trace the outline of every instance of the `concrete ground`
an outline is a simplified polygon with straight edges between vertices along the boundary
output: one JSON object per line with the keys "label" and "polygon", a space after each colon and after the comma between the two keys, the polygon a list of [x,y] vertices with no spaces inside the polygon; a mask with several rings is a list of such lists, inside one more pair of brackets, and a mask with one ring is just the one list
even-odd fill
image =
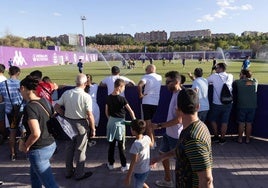
{"label": "concrete ground", "polygon": [[[222,146],[218,144],[213,144],[213,152],[214,166],[213,171],[214,183],[214,187],[219,188],[263,188],[268,187],[268,140],[253,139],[250,144],[240,144],[234,141],[236,137],[229,137],[226,144]],[[73,188],[85,187],[96,188],[118,188],[125,187],[123,183],[126,173],[122,173],[120,170],[120,164],[117,149],[116,152],[116,157],[115,170],[110,171],[106,168],[108,144],[105,138],[96,138],[97,143],[94,147],[89,147],[87,153],[87,158],[86,167],[88,171],[92,171],[93,175],[85,180],[77,181],[73,179],[65,179],[64,174],[64,142],[58,142],[58,150],[51,160],[53,171],[57,182],[60,187]],[[9,160],[9,155],[8,144],[4,143],[3,145],[0,145],[0,180],[4,181],[4,184],[0,186],[1,187],[17,187],[22,188],[30,187],[29,163],[24,153],[18,153],[18,159],[13,162]],[[157,180],[163,178],[163,169],[161,164],[158,164],[156,168],[152,170],[147,180],[147,184],[151,187],[158,187],[153,183]],[[129,149],[133,139],[128,137],[126,144],[127,149]],[[157,154],[157,148],[151,151],[151,157],[156,156]],[[161,138],[156,139],[158,146],[161,142]],[[174,170],[174,160],[172,160],[172,167]],[[130,159],[128,152],[127,153],[127,159]]]}

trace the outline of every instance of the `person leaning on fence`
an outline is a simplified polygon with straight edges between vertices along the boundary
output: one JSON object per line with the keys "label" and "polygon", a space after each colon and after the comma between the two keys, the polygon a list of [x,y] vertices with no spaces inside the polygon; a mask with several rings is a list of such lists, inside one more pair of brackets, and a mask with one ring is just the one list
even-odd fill
{"label": "person leaning on fence", "polygon": [[17,133],[20,128],[21,131],[21,135],[23,135],[24,131],[25,131],[23,127],[24,126],[19,126],[20,124],[20,120],[22,115],[23,107],[23,100],[19,88],[20,90],[20,82],[18,78],[20,74],[20,68],[16,66],[12,66],[9,68],[9,72],[10,78],[0,83],[0,102],[5,102],[5,111],[8,121],[6,121],[6,127],[9,128],[9,137],[10,157],[11,161],[15,161],[16,159],[16,139]]}
{"label": "person leaning on fence", "polygon": [[22,122],[26,129],[26,133],[25,142],[20,143],[20,150],[28,154],[30,164],[31,187],[42,187],[42,185],[48,188],[56,188],[58,187],[51,169],[50,160],[56,148],[56,144],[54,139],[52,135],[48,132],[47,126],[47,122],[49,119],[49,115],[46,113],[48,112],[52,113],[51,109],[52,107],[50,103],[45,99],[37,96],[35,91],[38,85],[39,81],[35,78],[31,76],[27,76],[21,81],[20,86],[20,90],[23,97],[27,102],[27,103],[24,109],[24,114]]}
{"label": "person leaning on fence", "polygon": [[[95,123],[95,127],[97,128],[99,123],[100,117],[100,110],[99,106],[97,102],[98,84],[94,82],[93,81],[92,75],[88,74],[86,74],[87,78],[87,86],[86,84],[85,92],[89,94],[91,96],[92,100],[92,112],[94,117]],[[88,146],[90,147],[95,145],[96,143],[96,141],[91,139],[89,135]],[[90,135],[90,132],[89,133]]]}
{"label": "person leaning on fence", "polygon": [[[88,140],[87,132],[91,129],[90,137],[94,137],[96,132],[93,113],[92,112],[92,101],[91,96],[87,94],[84,90],[87,84],[87,78],[85,74],[80,73],[77,76],[75,81],[77,86],[73,89],[64,92],[60,99],[56,103],[54,107],[56,111],[61,115],[64,115],[78,134],[71,140],[66,142],[66,152],[65,163],[66,167],[65,172],[65,176],[68,180],[74,176],[76,180],[81,180],[90,177],[92,174],[92,172],[85,172],[86,152]],[[76,161],[76,168],[74,168],[73,163],[74,158]],[[65,110],[60,107],[63,106]]]}
{"label": "person leaning on fence", "polygon": [[155,136],[154,131],[151,124],[152,124],[151,120],[152,120],[156,112],[158,106],[162,81],[162,76],[156,73],[156,69],[155,65],[149,64],[146,68],[145,70],[146,74],[142,77],[137,86],[138,90],[139,98],[142,99],[142,107],[143,119],[145,120],[146,124],[146,133],[151,139],[154,144],[155,138]]}
{"label": "person leaning on fence", "polygon": [[196,90],[198,94],[199,98],[200,106],[198,113],[198,116],[201,121],[205,122],[207,118],[207,116],[209,109],[208,90],[208,83],[207,79],[203,77],[203,69],[201,68],[196,68],[194,71],[194,76],[190,73],[188,73],[189,77],[193,80],[192,87],[192,89]]}
{"label": "person leaning on fence", "polygon": [[115,163],[114,155],[116,142],[118,144],[121,166],[121,170],[122,172],[127,171],[129,167],[126,160],[124,143],[125,137],[125,120],[126,110],[128,111],[130,115],[132,120],[135,119],[135,115],[128,102],[125,97],[124,97],[120,95],[125,89],[125,83],[123,79],[117,79],[114,83],[114,89],[112,93],[108,96],[106,100],[105,111],[106,116],[108,120],[107,125],[107,139],[109,143],[108,156],[108,161],[107,166],[109,170],[113,170],[114,168],[114,161]]}
{"label": "person leaning on fence", "polygon": [[250,139],[252,130],[252,124],[254,120],[256,108],[257,108],[257,92],[258,82],[256,79],[252,78],[252,74],[249,70],[243,69],[240,73],[240,79],[234,81],[233,84],[233,92],[236,99],[237,123],[238,121],[238,143],[242,143],[243,141],[243,133],[245,129],[246,140],[245,141],[246,143],[250,143]]}
{"label": "person leaning on fence", "polygon": [[[227,104],[223,104],[220,99],[221,93],[222,87],[223,89],[223,84],[226,83],[230,91],[232,91],[232,89],[233,75],[231,74],[226,73],[227,64],[223,63],[217,63],[216,66],[215,70],[216,72],[211,75],[207,78],[208,83],[213,85],[213,99],[210,110],[208,115],[208,119],[212,126],[212,130],[214,135],[215,136],[211,138],[213,142],[218,142],[222,145],[226,143],[225,135],[226,135],[227,130],[229,121],[229,117],[231,112],[232,107],[232,103]],[[221,128],[220,133],[221,137],[219,137],[217,121],[221,124]]]}
{"label": "person leaning on fence", "polygon": [[[115,80],[119,78],[124,80],[124,81],[127,87],[128,86],[133,86],[135,85],[134,81],[133,81],[128,78],[124,76],[121,76],[120,73],[120,68],[116,66],[113,66],[111,69],[111,75],[106,77],[100,82],[99,86],[104,87],[102,86],[106,86],[107,87],[108,95],[109,95],[113,92],[114,88],[114,84]],[[124,92],[121,92],[120,96],[124,96]]]}

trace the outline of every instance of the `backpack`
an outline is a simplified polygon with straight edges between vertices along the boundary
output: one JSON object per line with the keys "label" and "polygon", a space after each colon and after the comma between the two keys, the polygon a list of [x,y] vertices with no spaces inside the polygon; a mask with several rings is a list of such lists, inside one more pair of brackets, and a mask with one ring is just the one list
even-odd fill
{"label": "backpack", "polygon": [[232,103],[233,99],[232,93],[231,92],[228,87],[226,83],[224,83],[220,94],[220,99],[221,103],[225,104],[229,104]]}

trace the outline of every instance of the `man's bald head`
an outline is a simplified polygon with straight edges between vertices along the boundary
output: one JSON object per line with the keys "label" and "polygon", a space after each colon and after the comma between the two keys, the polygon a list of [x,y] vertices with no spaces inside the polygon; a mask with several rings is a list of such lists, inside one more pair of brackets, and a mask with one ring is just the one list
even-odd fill
{"label": "man's bald head", "polygon": [[156,72],[156,68],[155,65],[151,64],[147,66],[146,69],[145,69],[147,74],[154,73]]}

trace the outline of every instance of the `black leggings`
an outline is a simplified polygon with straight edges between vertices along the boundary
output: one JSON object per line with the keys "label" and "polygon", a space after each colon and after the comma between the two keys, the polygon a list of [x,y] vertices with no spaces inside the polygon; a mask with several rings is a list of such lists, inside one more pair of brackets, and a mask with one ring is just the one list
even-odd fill
{"label": "black leggings", "polygon": [[114,156],[114,154],[116,142],[118,142],[118,146],[119,154],[122,168],[123,167],[127,166],[126,165],[126,161],[125,150],[123,148],[123,140],[121,140],[119,141],[114,139],[112,142],[109,142],[108,157],[108,161],[110,165],[113,165],[115,161]]}

